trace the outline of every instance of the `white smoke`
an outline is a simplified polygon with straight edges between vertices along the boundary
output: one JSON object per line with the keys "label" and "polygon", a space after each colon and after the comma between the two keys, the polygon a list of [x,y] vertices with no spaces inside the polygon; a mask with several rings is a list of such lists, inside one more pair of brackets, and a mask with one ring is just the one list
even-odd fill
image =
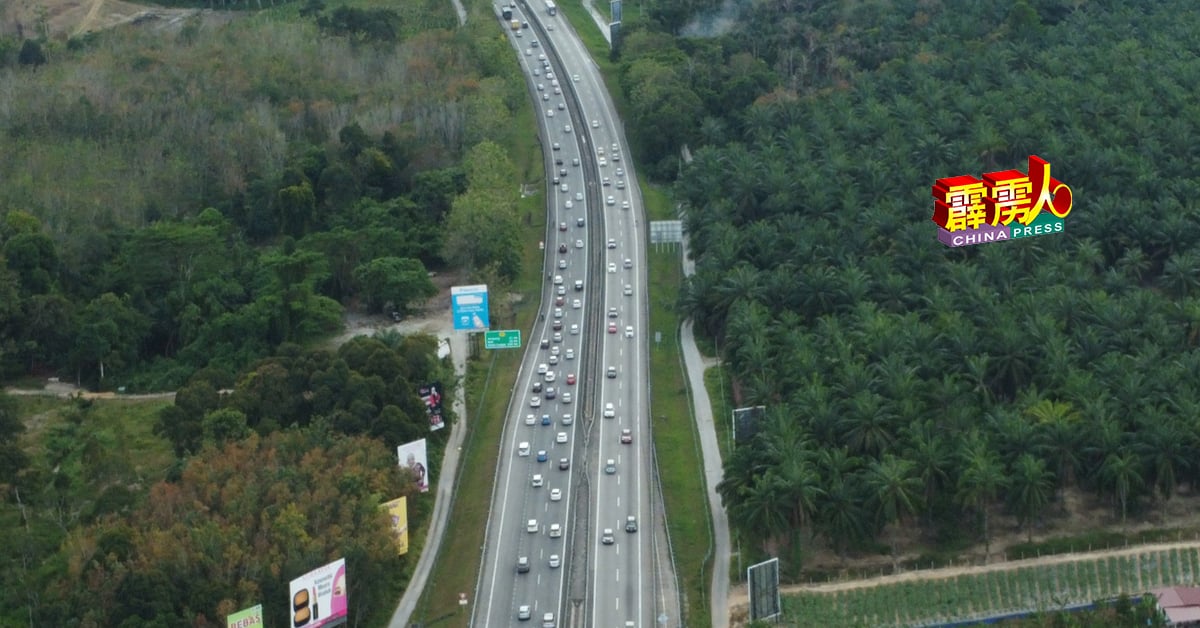
{"label": "white smoke", "polygon": [[734,28],[740,15],[740,8],[735,0],[723,0],[721,6],[716,10],[700,14],[695,17],[681,28],[680,35],[686,37],[711,38],[726,34]]}

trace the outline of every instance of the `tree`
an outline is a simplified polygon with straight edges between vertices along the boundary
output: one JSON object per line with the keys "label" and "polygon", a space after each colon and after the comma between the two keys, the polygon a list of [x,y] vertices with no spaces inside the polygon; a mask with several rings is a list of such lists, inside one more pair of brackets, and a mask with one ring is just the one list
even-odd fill
{"label": "tree", "polygon": [[148,321],[130,305],[128,297],[119,297],[111,293],[105,293],[90,302],[77,316],[76,333],[71,360],[81,377],[84,368],[96,368],[94,381],[104,382],[106,367],[119,369],[137,360],[144,335],[148,329]]}
{"label": "tree", "polygon": [[31,66],[36,67],[47,63],[47,58],[40,43],[37,40],[25,39],[18,54],[18,63],[23,66]]}
{"label": "tree", "polygon": [[1017,515],[1019,523],[1027,531],[1027,540],[1032,541],[1032,529],[1029,523],[1035,518],[1039,518],[1050,500],[1053,489],[1053,475],[1047,469],[1044,461],[1026,453],[1018,457],[1012,467],[1008,493],[1009,505]]}
{"label": "tree", "polygon": [[989,509],[998,494],[1008,483],[1002,466],[993,451],[988,448],[986,441],[976,441],[967,447],[964,453],[963,467],[957,483],[957,498],[961,504],[976,511],[981,517],[986,556],[990,557]]}
{"label": "tree", "polygon": [[419,260],[394,257],[380,257],[356,268],[354,273],[355,279],[371,311],[379,311],[389,306],[403,313],[408,311],[411,304],[423,301],[436,295],[437,291],[429,277],[428,272]]}
{"label": "tree", "polygon": [[1125,523],[1128,509],[1128,502],[1144,484],[1144,478],[1141,467],[1141,461],[1134,452],[1123,449],[1107,456],[1100,468],[1100,478],[1105,488],[1113,493],[1119,507],[1122,525]]}
{"label": "tree", "polygon": [[[869,488],[877,522],[883,528],[895,523],[900,524],[906,516],[917,513],[921,506],[920,500],[921,482],[914,472],[916,468],[911,461],[891,455],[887,455],[880,460],[873,462],[867,467],[865,478],[866,483]],[[894,564],[897,560],[896,543],[894,535],[890,543]]]}
{"label": "tree", "polygon": [[20,443],[20,436],[25,430],[25,426],[18,414],[18,407],[16,401],[6,393],[0,392],[0,486],[14,483],[19,472],[28,465],[29,460]]}

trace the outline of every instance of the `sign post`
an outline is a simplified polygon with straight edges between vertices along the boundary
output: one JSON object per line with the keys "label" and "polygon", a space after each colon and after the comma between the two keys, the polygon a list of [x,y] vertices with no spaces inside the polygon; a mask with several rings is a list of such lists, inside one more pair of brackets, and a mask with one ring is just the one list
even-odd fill
{"label": "sign post", "polygon": [[519,349],[521,346],[521,334],[520,330],[497,330],[497,331],[485,331],[485,348],[490,350],[493,349]]}

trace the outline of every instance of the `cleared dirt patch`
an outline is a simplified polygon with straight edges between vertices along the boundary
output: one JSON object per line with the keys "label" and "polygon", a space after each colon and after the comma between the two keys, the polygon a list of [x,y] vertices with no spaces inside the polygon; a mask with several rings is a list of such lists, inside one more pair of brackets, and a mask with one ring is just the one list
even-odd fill
{"label": "cleared dirt patch", "polygon": [[167,8],[118,0],[13,0],[0,4],[0,33],[13,36],[30,38],[39,36],[43,32],[55,40],[130,24],[154,28],[177,28],[192,16],[201,16],[204,20],[221,22],[230,20],[236,14],[203,9]]}

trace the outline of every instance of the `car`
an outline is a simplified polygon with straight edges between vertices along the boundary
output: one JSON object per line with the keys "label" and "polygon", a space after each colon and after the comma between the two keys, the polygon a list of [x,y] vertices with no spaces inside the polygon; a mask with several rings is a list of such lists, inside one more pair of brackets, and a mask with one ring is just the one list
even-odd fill
{"label": "car", "polygon": [[566,244],[564,243],[559,245],[558,250],[559,254],[564,254],[568,252],[568,248]]}
{"label": "car", "polygon": [[518,573],[528,573],[530,570],[529,561],[528,557],[523,556],[518,558],[517,563],[517,569],[516,569]]}
{"label": "car", "polygon": [[552,144],[552,150],[556,151],[561,150],[561,147],[559,143],[556,142]]}
{"label": "car", "polygon": [[602,180],[602,186],[611,186],[611,179],[608,177],[603,177]]}
{"label": "car", "polygon": [[571,335],[577,335],[580,333],[580,329],[578,324],[572,324],[569,330]]}
{"label": "car", "polygon": [[575,385],[576,381],[576,376],[572,373],[568,373],[566,377],[566,385]]}
{"label": "car", "polygon": [[518,38],[522,38],[523,37],[522,32],[523,31],[517,31],[513,34]]}
{"label": "car", "polygon": [[556,165],[560,166],[564,164],[563,159],[559,158],[556,158],[555,161],[555,165]]}
{"label": "car", "polygon": [[535,533],[539,531],[538,523],[536,519],[529,519],[526,528],[528,533]]}
{"label": "car", "polygon": [[628,210],[630,209],[630,205],[628,201],[622,201],[621,206],[622,206],[622,210]]}
{"label": "car", "polygon": [[598,146],[596,150],[598,156],[604,156],[605,154],[605,148],[602,146]]}
{"label": "car", "polygon": [[580,78],[578,74],[571,75],[574,82],[579,82]]}
{"label": "car", "polygon": [[579,299],[574,299],[572,302],[572,308],[575,309],[580,309],[581,307],[581,300]]}
{"label": "car", "polygon": [[[547,80],[552,80],[552,85],[558,86],[557,80],[554,80],[555,76],[553,72],[548,70],[545,75]],[[550,65],[549,60],[544,60],[543,63],[546,68],[549,69]]]}
{"label": "car", "polygon": [[553,276],[553,283],[556,285],[561,285],[565,282],[561,274],[557,274]]}
{"label": "car", "polygon": [[[606,373],[607,378],[611,379],[615,379],[617,375],[617,370],[615,366],[609,366],[607,369],[607,375]],[[529,415],[530,419],[534,415]]]}
{"label": "car", "polygon": [[563,306],[565,303],[565,298],[562,296],[556,296],[555,299],[555,305],[558,306]]}
{"label": "car", "polygon": [[569,404],[572,400],[572,396],[570,392],[564,392],[561,397],[561,402],[564,404]]}
{"label": "car", "polygon": [[544,480],[542,474],[534,474],[531,479],[531,487],[536,488],[542,487],[544,484]]}
{"label": "car", "polygon": [[[555,95],[561,95],[562,93],[561,88],[559,87],[555,87],[554,86],[553,91]],[[564,129],[566,133],[570,133],[570,130]],[[569,129],[569,125],[568,124],[568,129]]]}
{"label": "car", "polygon": [[616,268],[616,264],[611,262],[609,263],[608,264],[608,272],[611,273],[615,273],[617,269]]}
{"label": "car", "polygon": [[612,318],[614,319],[618,317],[618,311],[616,307],[609,307],[607,314],[608,318]]}
{"label": "car", "polygon": [[529,456],[530,452],[530,446],[529,442],[521,442],[518,446],[518,456],[525,457]]}
{"label": "car", "polygon": [[606,167],[608,164],[607,160],[603,157],[598,158],[598,165],[601,167]]}
{"label": "car", "polygon": [[624,172],[623,168],[617,168],[615,172],[616,176],[619,177],[623,177],[625,173]]}
{"label": "car", "polygon": [[548,534],[550,538],[557,538],[561,537],[562,531],[561,524],[555,523],[551,524],[548,530]]}
{"label": "car", "polygon": [[574,285],[574,289],[578,292],[583,291],[584,287],[583,281],[581,280],[576,280]]}
{"label": "car", "polygon": [[622,430],[620,436],[620,440],[621,444],[631,444],[633,440],[632,430],[627,428]]}
{"label": "car", "polygon": [[605,466],[605,473],[610,475],[616,473],[616,465],[614,459],[607,459]]}
{"label": "car", "polygon": [[[549,101],[550,97],[548,93],[544,92],[542,94],[542,100],[545,101]],[[553,112],[548,110],[548,117],[553,117]]]}
{"label": "car", "polygon": [[551,31],[555,30],[554,27],[553,23],[547,23],[545,26],[546,30]]}
{"label": "car", "polygon": [[[555,88],[560,86],[558,79],[554,79],[553,81],[552,79],[552,84]],[[552,73],[548,76],[553,79],[553,74]]]}
{"label": "car", "polygon": [[535,76],[540,76],[541,73],[539,68],[535,67],[532,70],[532,75]]}
{"label": "car", "polygon": [[615,239],[610,237],[607,241],[607,248],[609,249],[613,249],[617,248],[617,243]]}
{"label": "car", "polygon": [[544,91],[545,87],[544,84],[540,83],[538,83],[537,86],[537,90],[540,91]]}
{"label": "car", "polygon": [[[564,125],[564,126],[563,130],[565,134],[568,134],[572,132],[572,126],[568,124],[569,125]],[[556,88],[556,92],[557,94],[557,90]]]}
{"label": "car", "polygon": [[560,567],[561,562],[558,554],[553,554],[549,557],[548,564],[550,568],[556,568]]}
{"label": "car", "polygon": [[570,466],[569,458],[560,458],[558,466],[559,470],[569,470]]}
{"label": "car", "polygon": [[612,145],[611,143],[611,149],[612,153],[617,153],[620,149],[619,145],[617,143],[613,143]]}
{"label": "car", "polygon": [[558,432],[556,436],[556,444],[564,444],[568,442],[568,434],[565,432]]}
{"label": "car", "polygon": [[578,228],[579,227],[584,227],[586,223],[585,222],[585,218],[583,217],[578,217],[576,223]]}
{"label": "car", "polygon": [[[561,271],[561,269],[566,269],[567,267],[567,260],[564,258],[560,258],[558,262],[558,267]],[[556,300],[556,305],[561,305],[561,303],[557,303],[557,301]]]}
{"label": "car", "polygon": [[613,334],[617,333],[617,326],[615,322],[610,322],[608,326],[608,332],[609,334]]}
{"label": "car", "polygon": [[560,111],[565,110],[565,103],[563,102],[559,102],[557,106],[557,107]]}
{"label": "car", "polygon": [[526,605],[522,605],[518,607],[517,618],[520,621],[528,621],[531,617],[531,611],[530,606]]}
{"label": "car", "polygon": [[525,51],[525,55],[527,56],[531,56],[532,54],[532,50],[527,48]]}
{"label": "car", "polygon": [[561,421],[561,425],[571,425],[573,422],[573,417],[571,413],[567,413],[562,416]]}
{"label": "car", "polygon": [[554,621],[554,615],[552,612],[548,612],[543,615],[542,628],[556,628],[556,625]]}
{"label": "car", "polygon": [[618,179],[616,185],[617,189],[620,190],[624,190],[626,186],[625,184],[625,180],[623,179]]}
{"label": "car", "polygon": [[567,231],[567,223],[565,222],[560,222],[559,225],[559,232],[563,232]]}
{"label": "car", "polygon": [[548,426],[552,424],[552,421],[549,414],[543,414],[541,418],[541,424],[544,426]]}
{"label": "car", "polygon": [[554,343],[561,343],[562,341],[562,334],[558,332],[554,332],[552,336],[552,339]]}
{"label": "car", "polygon": [[550,371],[550,367],[540,363],[537,367],[537,375],[545,375],[546,371]]}
{"label": "car", "polygon": [[612,161],[616,163],[620,161],[620,154],[615,152],[614,153],[611,157]]}
{"label": "car", "polygon": [[572,209],[574,205],[572,200],[568,199],[564,202],[564,208],[570,210],[568,209]]}
{"label": "car", "polygon": [[633,515],[629,515],[626,520],[625,529],[626,533],[632,533],[637,532],[638,527],[636,517]]}
{"label": "car", "polygon": [[[557,319],[561,319],[564,314],[563,308],[554,308],[553,313],[553,318]],[[561,275],[556,275],[554,280],[557,285],[563,283]]]}
{"label": "car", "polygon": [[601,542],[606,545],[611,545],[614,543],[613,530],[609,528],[605,528],[602,533]]}
{"label": "car", "polygon": [[551,489],[549,497],[550,501],[555,501],[553,502],[561,501],[562,497],[561,489],[555,488]]}
{"label": "car", "polygon": [[634,328],[631,326],[626,326],[625,331],[625,337],[628,338],[633,338],[634,336]]}
{"label": "car", "polygon": [[559,171],[559,176],[564,177],[568,176],[568,171],[564,168],[560,168]]}
{"label": "car", "polygon": [[542,382],[538,381],[534,381],[532,387],[532,392],[537,393],[541,393],[543,388]]}
{"label": "car", "polygon": [[574,349],[568,348],[565,352],[564,357],[568,360],[574,360],[575,355]]}
{"label": "car", "polygon": [[[549,351],[551,357],[560,355],[561,347],[556,345],[551,347]],[[551,366],[555,362],[550,362]]]}
{"label": "car", "polygon": [[530,45],[533,47],[538,47],[539,45],[538,41],[536,40],[534,40],[530,42]]}
{"label": "car", "polygon": [[537,453],[536,459],[539,463],[548,461],[548,455],[546,450],[539,450]]}
{"label": "car", "polygon": [[570,190],[569,189],[568,185],[565,183],[561,183],[560,186],[560,190],[562,193],[566,193]]}
{"label": "car", "polygon": [[544,394],[546,400],[552,400],[556,398],[557,390],[553,387],[548,387]]}
{"label": "car", "polygon": [[532,426],[536,424],[536,419],[534,414],[527,414],[525,417],[525,425]]}
{"label": "car", "polygon": [[541,405],[541,398],[537,396],[533,396],[530,401],[530,406],[533,408],[539,408]]}
{"label": "car", "polygon": [[599,128],[599,124],[598,120],[592,119],[591,124],[592,128]]}
{"label": "car", "polygon": [[546,61],[547,59],[545,55],[543,54],[539,54],[538,60],[541,61]]}
{"label": "car", "polygon": [[551,355],[548,359],[550,365],[556,365],[559,363],[559,359],[558,355]]}
{"label": "car", "polygon": [[575,201],[583,202],[583,194],[580,192],[576,192],[575,195]]}
{"label": "car", "polygon": [[553,371],[548,371],[544,374],[544,378],[547,383],[551,383],[555,381],[556,377],[556,373]]}
{"label": "car", "polygon": [[615,409],[613,403],[606,403],[604,408],[603,413],[604,418],[615,418]]}
{"label": "car", "polygon": [[556,289],[556,294],[560,296],[565,295],[565,290],[566,290],[565,286],[557,286]]}
{"label": "car", "polygon": [[580,160],[577,156],[576,158],[572,158],[572,165],[576,167],[580,166]]}
{"label": "car", "polygon": [[633,263],[631,259],[627,258],[626,258],[623,263],[623,267],[626,269],[630,269],[633,267]]}
{"label": "car", "polygon": [[584,241],[581,239],[577,239],[575,242],[575,248],[578,249],[582,249],[584,246]]}
{"label": "car", "polygon": [[632,296],[633,294],[633,290],[631,285],[630,284],[626,284],[623,288],[623,294],[626,296]]}
{"label": "car", "polygon": [[606,199],[606,204],[610,206],[616,205],[615,204],[615,199],[613,196],[609,195]]}

